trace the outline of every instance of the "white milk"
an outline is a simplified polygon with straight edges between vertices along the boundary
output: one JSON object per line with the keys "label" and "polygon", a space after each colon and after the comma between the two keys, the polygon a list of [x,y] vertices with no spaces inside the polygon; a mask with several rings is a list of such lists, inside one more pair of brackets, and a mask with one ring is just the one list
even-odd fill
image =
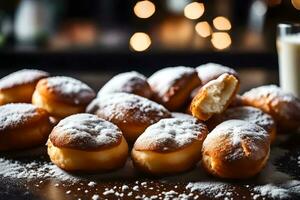
{"label": "white milk", "polygon": [[279,61],[279,69],[280,85],[283,90],[290,92],[296,95],[296,96],[300,97],[300,33],[298,34],[294,34],[290,35],[282,36],[277,39],[277,45]]}

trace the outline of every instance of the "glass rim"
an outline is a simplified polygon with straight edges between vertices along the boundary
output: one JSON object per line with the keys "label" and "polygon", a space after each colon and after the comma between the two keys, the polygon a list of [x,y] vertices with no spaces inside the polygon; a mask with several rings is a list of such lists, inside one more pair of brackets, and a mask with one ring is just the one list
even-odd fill
{"label": "glass rim", "polygon": [[300,29],[300,23],[287,22],[283,22],[276,25],[278,26],[276,27],[281,28],[292,28],[293,27],[298,28],[299,27]]}

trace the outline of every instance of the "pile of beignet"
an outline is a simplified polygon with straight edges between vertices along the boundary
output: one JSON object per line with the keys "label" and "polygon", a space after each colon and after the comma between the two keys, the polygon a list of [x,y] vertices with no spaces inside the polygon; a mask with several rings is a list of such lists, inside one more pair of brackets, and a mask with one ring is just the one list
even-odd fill
{"label": "pile of beignet", "polygon": [[0,138],[0,151],[5,151],[28,148],[46,143],[48,147],[48,154],[52,162],[66,171],[103,172],[114,170],[123,167],[129,154],[136,169],[142,173],[154,175],[169,175],[183,172],[195,167],[201,160],[202,168],[212,175],[223,178],[236,179],[249,178],[259,173],[266,164],[270,153],[270,145],[275,141],[277,132],[292,132],[300,129],[300,100],[291,94],[283,91],[275,85],[260,86],[238,96],[240,77],[234,69],[213,63],[209,63],[195,68],[181,66],[165,68],[156,72],[148,78],[137,72],[126,72],[115,76],[102,87],[97,94],[86,84],[73,78],[61,76],[51,77],[49,73],[38,70],[20,70],[0,79]]}

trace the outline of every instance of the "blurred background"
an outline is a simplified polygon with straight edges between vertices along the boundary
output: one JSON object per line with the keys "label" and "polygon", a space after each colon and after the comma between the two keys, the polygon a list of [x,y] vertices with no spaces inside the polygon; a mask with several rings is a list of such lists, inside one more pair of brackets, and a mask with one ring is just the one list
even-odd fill
{"label": "blurred background", "polygon": [[185,0],[163,0],[157,1],[151,0],[86,0],[82,1],[60,0],[0,0],[0,65],[2,74],[22,68],[39,68],[55,73],[59,71],[86,76],[87,81],[94,82],[100,78],[93,76],[96,72],[104,77],[100,79],[105,81],[113,74],[123,71],[136,70],[148,75],[161,67],[180,65],[195,66],[209,62],[216,62],[232,67],[245,74],[252,74],[248,78],[251,84],[252,79],[268,82],[278,82],[277,72],[278,68],[276,49],[276,25],[280,22],[297,22],[300,18],[300,0],[205,0],[201,1]]}

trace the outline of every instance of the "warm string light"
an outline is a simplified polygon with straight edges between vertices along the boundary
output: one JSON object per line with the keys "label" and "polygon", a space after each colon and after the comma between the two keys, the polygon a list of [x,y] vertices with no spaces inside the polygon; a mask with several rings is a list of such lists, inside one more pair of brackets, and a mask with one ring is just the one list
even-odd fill
{"label": "warm string light", "polygon": [[[137,32],[132,35],[129,41],[129,44],[132,49],[139,52],[147,50],[150,46],[152,42],[150,37],[147,33],[141,32]],[[154,14],[156,9],[154,4],[151,1],[145,0],[141,1],[138,1],[135,5],[133,9],[134,12],[137,17],[145,19],[150,17]]]}
{"label": "warm string light", "polygon": [[[212,33],[212,29],[207,21],[203,21],[197,23],[194,28],[197,34],[202,37],[206,38],[212,34],[211,41],[212,45],[218,50],[222,50],[227,48],[231,45],[232,41],[230,35],[226,32],[216,32]],[[150,47],[151,43],[151,38],[147,33],[141,32],[137,32],[132,35],[129,42],[131,48],[135,51],[141,52],[146,50]],[[143,0],[136,3],[134,7],[134,12],[137,17],[142,18],[148,18],[152,16],[155,12],[155,6],[152,2],[147,0]],[[196,2],[192,2],[185,6],[184,11],[184,16],[189,19],[195,20],[200,18],[204,14],[205,8],[203,3]],[[228,18],[222,16],[218,16],[213,20],[213,24],[214,28],[220,31],[227,31],[231,29],[231,23]],[[298,2],[298,4],[300,9],[300,0],[291,0],[294,6],[298,9],[296,6]],[[168,37],[170,36],[168,32]]]}
{"label": "warm string light", "polygon": [[229,20],[225,17],[221,16],[219,16],[213,19],[213,23],[214,27],[218,30],[224,31],[225,30],[230,30],[231,28],[231,24]]}
{"label": "warm string light", "polygon": [[202,21],[204,22],[198,22],[195,27],[195,29],[198,35],[200,35],[200,36],[205,38],[211,35],[211,28],[207,21]]}
{"label": "warm string light", "polygon": [[203,3],[193,2],[185,6],[184,11],[184,16],[188,18],[193,20],[196,19],[200,18],[203,14],[205,10],[204,5]]}
{"label": "warm string light", "polygon": [[300,0],[291,0],[292,5],[298,10],[300,10]]}
{"label": "warm string light", "polygon": [[145,1],[140,1],[135,4],[134,8],[134,12],[136,16],[140,18],[145,18],[143,19],[151,17],[155,12],[155,6],[151,1],[143,0]]}
{"label": "warm string light", "polygon": [[129,43],[131,48],[135,51],[137,51],[139,52],[147,50],[150,47],[151,43],[151,39],[149,35],[143,32],[135,32],[130,39]]}
{"label": "warm string light", "polygon": [[229,34],[225,32],[216,32],[212,34],[211,42],[214,47],[219,50],[222,50],[228,48],[231,44],[231,38]]}

